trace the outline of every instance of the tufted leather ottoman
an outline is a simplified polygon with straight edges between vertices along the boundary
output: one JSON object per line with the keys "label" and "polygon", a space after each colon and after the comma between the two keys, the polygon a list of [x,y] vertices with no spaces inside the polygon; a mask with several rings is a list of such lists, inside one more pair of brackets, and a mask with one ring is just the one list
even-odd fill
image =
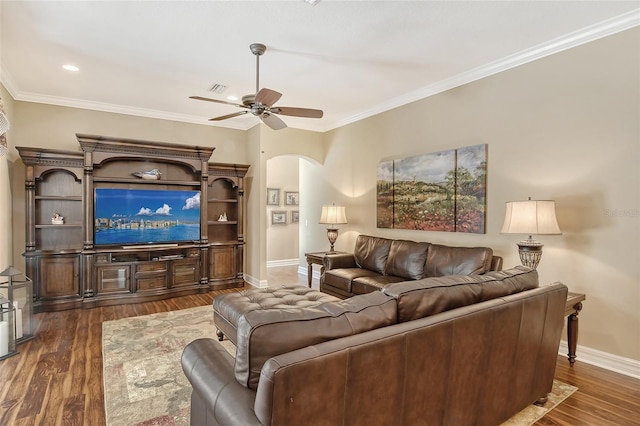
{"label": "tufted leather ottoman", "polygon": [[309,307],[341,300],[338,298],[304,286],[296,285],[287,285],[278,287],[261,289],[254,289],[222,295],[215,298],[213,302],[214,316],[214,322],[216,326],[218,339],[222,341],[225,335],[232,343],[237,344],[237,326],[239,318],[246,313],[254,310],[275,309],[285,309],[293,307]]}

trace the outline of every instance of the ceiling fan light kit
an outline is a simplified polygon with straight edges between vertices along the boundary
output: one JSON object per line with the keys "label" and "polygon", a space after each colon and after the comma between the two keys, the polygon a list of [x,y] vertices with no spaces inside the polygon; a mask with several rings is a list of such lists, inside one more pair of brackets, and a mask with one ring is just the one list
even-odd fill
{"label": "ceiling fan light kit", "polygon": [[259,80],[259,57],[264,54],[266,50],[266,45],[259,43],[254,43],[249,46],[251,51],[256,57],[256,93],[243,96],[240,104],[227,101],[197,96],[189,96],[192,99],[231,105],[245,110],[213,118],[208,121],[219,121],[244,115],[250,113],[260,118],[266,125],[274,130],[279,130],[287,127],[286,123],[276,115],[282,115],[309,118],[322,118],[323,114],[322,110],[294,107],[273,107],[283,94],[267,88],[260,89]]}

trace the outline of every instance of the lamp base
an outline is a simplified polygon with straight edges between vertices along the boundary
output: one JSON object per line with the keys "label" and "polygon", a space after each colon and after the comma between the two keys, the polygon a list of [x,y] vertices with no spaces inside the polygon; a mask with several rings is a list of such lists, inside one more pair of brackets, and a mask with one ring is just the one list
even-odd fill
{"label": "lamp base", "polygon": [[524,240],[517,243],[519,250],[519,254],[522,265],[530,268],[536,270],[539,263],[542,255],[542,250],[543,244],[533,239],[529,236],[528,240]]}
{"label": "lamp base", "polygon": [[327,236],[330,243],[330,252],[328,253],[335,253],[334,246],[338,236],[338,229],[334,228],[327,228]]}

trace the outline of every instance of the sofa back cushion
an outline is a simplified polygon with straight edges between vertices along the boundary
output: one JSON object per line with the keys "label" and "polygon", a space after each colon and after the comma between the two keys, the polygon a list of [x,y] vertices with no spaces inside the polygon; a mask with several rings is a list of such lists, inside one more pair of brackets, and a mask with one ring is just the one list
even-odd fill
{"label": "sofa back cushion", "polygon": [[248,312],[239,319],[237,333],[237,346],[234,370],[237,381],[250,389],[256,389],[263,364],[272,357],[298,349],[330,340],[371,330],[397,323],[396,300],[378,291],[335,302],[330,302],[311,307],[301,308],[284,308],[256,310]]}
{"label": "sofa back cushion", "polygon": [[404,240],[392,240],[390,247],[389,254],[385,268],[384,274],[415,280],[425,278],[425,266],[429,244],[425,242],[416,242]]}
{"label": "sofa back cushion", "polygon": [[449,275],[461,275],[482,274],[490,270],[493,254],[492,248],[483,247],[454,247],[435,244],[431,244],[428,250],[425,269],[425,277],[437,277]]}
{"label": "sofa back cushion", "polygon": [[365,269],[376,272],[380,274],[384,274],[385,265],[386,265],[392,240],[384,238],[363,235],[359,235],[356,240],[354,251],[354,255],[356,263],[359,268]]}
{"label": "sofa back cushion", "polygon": [[405,322],[425,317],[453,309],[535,288],[539,285],[537,271],[523,266],[518,266],[504,271],[493,271],[486,274],[473,276],[459,275],[427,278],[420,280],[390,284],[384,287],[382,292],[397,299],[398,322]]}

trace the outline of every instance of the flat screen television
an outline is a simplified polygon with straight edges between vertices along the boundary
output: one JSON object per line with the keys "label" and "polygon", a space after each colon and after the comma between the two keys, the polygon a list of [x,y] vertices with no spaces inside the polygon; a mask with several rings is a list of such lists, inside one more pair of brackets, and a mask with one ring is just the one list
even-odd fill
{"label": "flat screen television", "polygon": [[164,190],[96,188],[94,200],[94,241],[95,245],[134,245],[191,242],[200,241],[200,191],[188,190]]}

